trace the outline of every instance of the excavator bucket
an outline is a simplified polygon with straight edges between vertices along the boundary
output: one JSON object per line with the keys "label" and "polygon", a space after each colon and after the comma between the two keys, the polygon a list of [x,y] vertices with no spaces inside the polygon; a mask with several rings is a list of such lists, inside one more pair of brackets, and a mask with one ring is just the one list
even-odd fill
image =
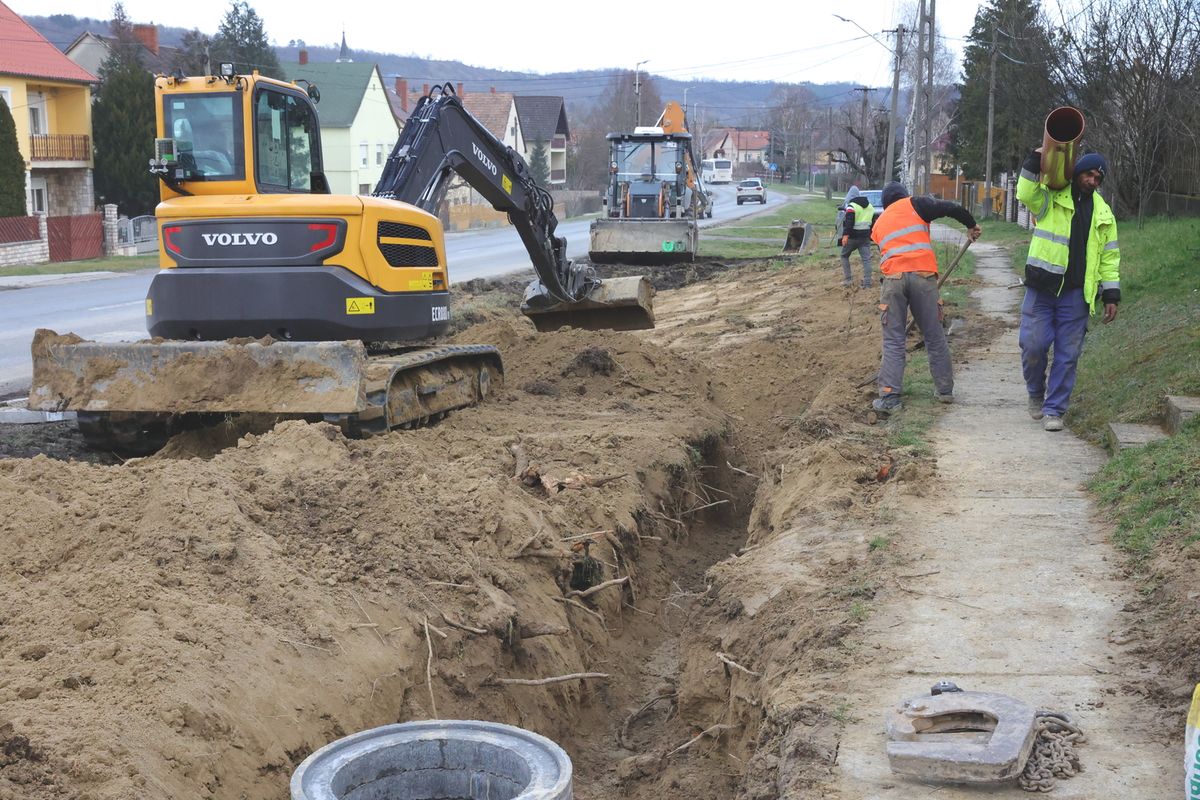
{"label": "excavator bucket", "polygon": [[32,346],[33,378],[27,407],[38,410],[149,412],[255,412],[285,414],[330,413],[354,413],[366,408],[367,363],[365,346],[360,342],[293,342],[265,340],[191,341],[93,342],[43,329],[36,331]]}
{"label": "excavator bucket", "polygon": [[642,265],[659,265],[695,261],[698,245],[698,225],[693,219],[655,219],[601,218],[593,221],[590,226],[589,257],[593,263],[620,263]]}
{"label": "excavator bucket", "polygon": [[794,254],[801,255],[807,252],[816,241],[816,237],[813,224],[797,219],[790,224],[782,254]]}
{"label": "excavator bucket", "polygon": [[538,332],[550,332],[567,326],[590,330],[637,330],[654,328],[654,317],[652,301],[654,290],[646,275],[604,279],[586,298],[576,302],[557,301],[546,293],[540,282],[536,281],[527,287],[520,311],[532,320]]}

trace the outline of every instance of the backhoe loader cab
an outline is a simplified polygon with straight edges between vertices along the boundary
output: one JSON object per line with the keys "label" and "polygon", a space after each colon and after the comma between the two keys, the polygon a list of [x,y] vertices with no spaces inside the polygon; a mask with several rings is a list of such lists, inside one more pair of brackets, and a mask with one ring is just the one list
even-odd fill
{"label": "backhoe loader cab", "polygon": [[698,218],[712,215],[712,196],[704,190],[692,152],[692,141],[681,105],[673,101],[667,103],[655,126],[637,127],[630,133],[611,133],[606,137],[610,144],[610,177],[604,200],[606,215],[590,225],[589,256],[595,263],[666,264],[694,260],[698,247]]}

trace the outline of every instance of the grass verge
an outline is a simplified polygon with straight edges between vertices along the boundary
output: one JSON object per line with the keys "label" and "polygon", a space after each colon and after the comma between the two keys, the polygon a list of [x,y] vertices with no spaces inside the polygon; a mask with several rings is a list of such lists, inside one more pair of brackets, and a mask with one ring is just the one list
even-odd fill
{"label": "grass verge", "polygon": [[70,274],[83,272],[102,271],[124,272],[158,268],[158,254],[154,253],[145,255],[128,257],[110,257],[80,261],[44,263],[40,264],[12,265],[0,267],[0,277],[60,274]]}
{"label": "grass verge", "polygon": [[[1119,224],[1122,259],[1121,270],[1122,301],[1117,321],[1108,325],[1092,323],[1080,362],[1078,378],[1067,420],[1072,429],[1093,440],[1103,439],[1109,422],[1157,422],[1163,414],[1166,395],[1200,396],[1200,292],[1195,279],[1195,260],[1200,251],[1200,221],[1160,218],[1147,221],[1141,230],[1131,223]],[[1094,478],[1090,486],[1116,522],[1116,542],[1135,557],[1147,556],[1161,540],[1187,545],[1200,540],[1200,423],[1193,422],[1167,441],[1119,452]]]}

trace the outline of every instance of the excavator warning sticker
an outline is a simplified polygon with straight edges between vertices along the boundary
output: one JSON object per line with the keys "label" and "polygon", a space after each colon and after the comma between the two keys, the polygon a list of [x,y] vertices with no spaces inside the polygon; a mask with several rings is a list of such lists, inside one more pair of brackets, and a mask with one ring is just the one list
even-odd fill
{"label": "excavator warning sticker", "polygon": [[663,241],[662,246],[662,252],[673,252],[675,249],[675,241]]}
{"label": "excavator warning sticker", "polygon": [[346,314],[350,315],[367,314],[375,314],[375,305],[374,298],[366,297],[358,297],[356,298],[346,298]]}
{"label": "excavator warning sticker", "polygon": [[506,193],[511,194],[512,192],[512,180],[506,175],[502,175],[502,185]]}
{"label": "excavator warning sticker", "polygon": [[145,312],[146,316],[153,316],[153,306],[151,298],[146,298],[145,303]]}
{"label": "excavator warning sticker", "polygon": [[433,272],[421,272],[419,278],[415,279],[410,279],[407,283],[407,287],[409,291],[432,291],[434,287],[433,284]]}

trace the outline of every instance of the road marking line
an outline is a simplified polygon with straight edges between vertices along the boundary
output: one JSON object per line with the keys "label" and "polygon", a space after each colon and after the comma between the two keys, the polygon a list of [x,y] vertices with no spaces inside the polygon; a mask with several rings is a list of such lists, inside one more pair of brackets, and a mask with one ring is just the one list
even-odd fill
{"label": "road marking line", "polygon": [[90,311],[94,311],[107,310],[126,307],[143,305],[144,300],[135,300],[137,301],[91,307],[85,310]]}

